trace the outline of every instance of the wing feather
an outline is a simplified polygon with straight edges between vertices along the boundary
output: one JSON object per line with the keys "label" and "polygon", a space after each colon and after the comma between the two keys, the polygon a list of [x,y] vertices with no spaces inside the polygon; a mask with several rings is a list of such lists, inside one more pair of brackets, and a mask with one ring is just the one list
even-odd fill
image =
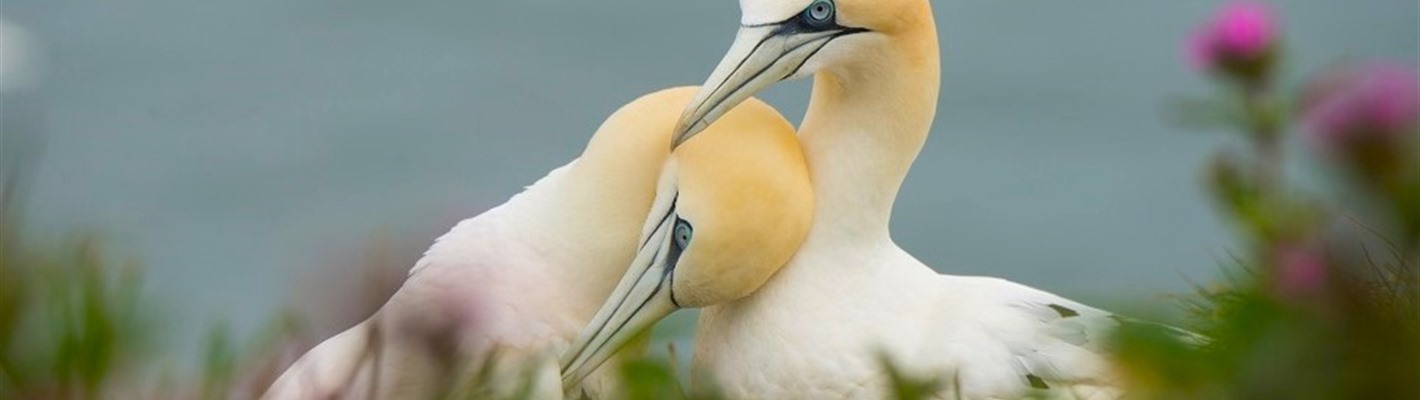
{"label": "wing feather", "polygon": [[[1001,279],[980,277],[943,276],[949,288],[943,291],[947,297],[941,305],[946,340],[962,341],[950,345],[959,364],[959,391],[968,398],[1015,398],[1041,394],[1050,398],[1091,399],[1114,399],[1121,395],[1116,374],[1110,366],[1109,337],[1121,324],[1144,323],[1081,304],[1053,294]],[[1201,336],[1176,328],[1158,325],[1194,343],[1205,341]]]}

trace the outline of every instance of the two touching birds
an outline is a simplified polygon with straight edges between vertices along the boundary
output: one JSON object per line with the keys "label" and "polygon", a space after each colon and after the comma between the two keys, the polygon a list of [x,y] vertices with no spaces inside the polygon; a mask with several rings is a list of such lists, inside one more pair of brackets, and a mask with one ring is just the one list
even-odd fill
{"label": "two touching birds", "polygon": [[[693,371],[730,398],[876,398],[889,394],[880,361],[884,355],[909,374],[945,378],[939,398],[1001,399],[1043,394],[1073,398],[1116,398],[1120,393],[1102,339],[1124,319],[1055,295],[1000,279],[939,275],[893,243],[887,226],[898,189],[927,137],[936,108],[940,70],[935,26],[928,0],[741,0],[741,27],[727,54],[702,87],[670,89],[638,99],[614,113],[597,131],[580,157],[545,177],[503,205],[458,224],[431,247],[398,293],[372,318],[314,348],[281,377],[266,396],[273,399],[371,395],[379,399],[430,396],[452,360],[497,356],[504,367],[493,381],[512,382],[524,371],[532,372],[535,398],[578,396],[616,398],[616,381],[604,364],[644,350],[640,335],[662,318],[681,308],[701,308],[693,359]],[[808,76],[815,78],[809,109],[797,131],[774,110],[751,96],[779,81]]]}
{"label": "two touching birds", "polygon": [[[490,379],[495,397],[511,396],[527,378],[534,378],[533,398],[559,398],[562,393],[558,356],[592,318],[634,259],[649,214],[656,214],[660,239],[671,229],[685,241],[692,234],[707,244],[684,254],[711,258],[697,263],[701,271],[712,274],[741,265],[759,263],[784,264],[802,239],[810,220],[812,199],[805,164],[791,125],[768,105],[754,100],[738,108],[696,140],[670,153],[670,133],[695,88],[676,88],[647,95],[619,109],[601,125],[579,158],[552,172],[500,206],[462,222],[436,241],[411,271],[405,283],[373,317],[315,347],[281,376],[264,397],[274,399],[369,397],[378,398],[430,398],[456,378],[458,361],[496,358]],[[614,398],[615,368],[604,368],[609,373],[593,376],[583,387],[592,397]],[[762,229],[752,223],[739,223],[738,229],[717,227],[712,221],[731,223],[753,220],[776,224]],[[735,252],[712,251],[711,245],[737,249],[768,248]],[[706,221],[693,233],[686,220]],[[670,218],[669,200],[676,200],[675,218]],[[683,189],[667,196],[665,190]]]}

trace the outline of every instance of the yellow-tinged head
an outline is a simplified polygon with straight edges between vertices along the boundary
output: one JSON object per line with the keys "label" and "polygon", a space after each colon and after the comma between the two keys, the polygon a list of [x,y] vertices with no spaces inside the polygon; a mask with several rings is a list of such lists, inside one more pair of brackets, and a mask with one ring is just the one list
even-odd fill
{"label": "yellow-tinged head", "polygon": [[[834,73],[842,77],[902,68],[937,68],[936,32],[928,0],[741,0],[742,16],[741,27],[731,47],[683,114],[677,126],[672,145],[678,146],[708,127],[728,110],[774,83],[824,72]],[[923,85],[937,85],[934,80]]]}
{"label": "yellow-tinged head", "polygon": [[792,126],[781,118],[764,118],[774,110],[761,102],[755,101],[738,108],[708,131],[715,131],[703,140],[680,147],[673,155],[667,173],[678,177],[674,214],[681,218],[671,233],[671,244],[683,249],[671,275],[673,301],[681,307],[700,307],[740,298],[758,288],[794,254],[806,236],[813,217],[813,197],[806,163]]}
{"label": "yellow-tinged head", "polygon": [[[813,219],[813,193],[804,156],[792,126],[770,106],[752,99],[725,114],[717,123],[702,132],[698,140],[676,149],[666,162],[635,258],[623,279],[563,360],[564,387],[574,387],[624,343],[676,309],[724,303],[753,293],[793,256],[806,237]],[[673,96],[656,96],[660,101],[675,102],[677,107],[689,102],[694,89],[676,89]]]}

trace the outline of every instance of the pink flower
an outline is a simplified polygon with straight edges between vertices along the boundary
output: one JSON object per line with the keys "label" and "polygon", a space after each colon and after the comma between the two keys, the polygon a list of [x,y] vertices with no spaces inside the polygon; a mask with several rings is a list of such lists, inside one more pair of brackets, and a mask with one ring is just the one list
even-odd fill
{"label": "pink flower", "polygon": [[1187,60],[1192,67],[1206,71],[1220,70],[1236,73],[1251,73],[1267,67],[1271,53],[1277,42],[1277,31],[1271,10],[1263,3],[1245,0],[1230,1],[1215,14],[1212,20],[1197,29],[1191,34],[1185,47]]}
{"label": "pink flower", "polygon": [[1303,118],[1314,144],[1325,150],[1343,150],[1359,141],[1386,141],[1410,133],[1420,124],[1420,80],[1414,67],[1396,64],[1375,64],[1358,68],[1346,69],[1327,74],[1310,85],[1303,98]]}
{"label": "pink flower", "polygon": [[1288,246],[1280,249],[1276,255],[1276,267],[1274,281],[1276,293],[1284,298],[1293,299],[1305,298],[1320,292],[1324,289],[1328,277],[1325,256],[1310,246]]}
{"label": "pink flower", "polygon": [[1364,67],[1345,69],[1326,74],[1316,80],[1304,91],[1301,102],[1301,111],[1307,142],[1321,153],[1349,170],[1361,183],[1392,191],[1415,168],[1412,141],[1420,130],[1420,80],[1414,66],[1395,64],[1375,64]]}

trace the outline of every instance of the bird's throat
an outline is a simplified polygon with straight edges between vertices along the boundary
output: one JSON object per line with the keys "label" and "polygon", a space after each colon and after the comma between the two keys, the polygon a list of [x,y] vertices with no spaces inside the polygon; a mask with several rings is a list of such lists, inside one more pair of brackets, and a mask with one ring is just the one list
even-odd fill
{"label": "bird's throat", "polygon": [[871,60],[837,70],[821,72],[815,76],[812,99],[800,131],[815,190],[817,206],[814,231],[887,237],[892,206],[902,182],[926,140],[935,114],[940,74],[935,32],[927,28],[928,38],[907,38]]}

